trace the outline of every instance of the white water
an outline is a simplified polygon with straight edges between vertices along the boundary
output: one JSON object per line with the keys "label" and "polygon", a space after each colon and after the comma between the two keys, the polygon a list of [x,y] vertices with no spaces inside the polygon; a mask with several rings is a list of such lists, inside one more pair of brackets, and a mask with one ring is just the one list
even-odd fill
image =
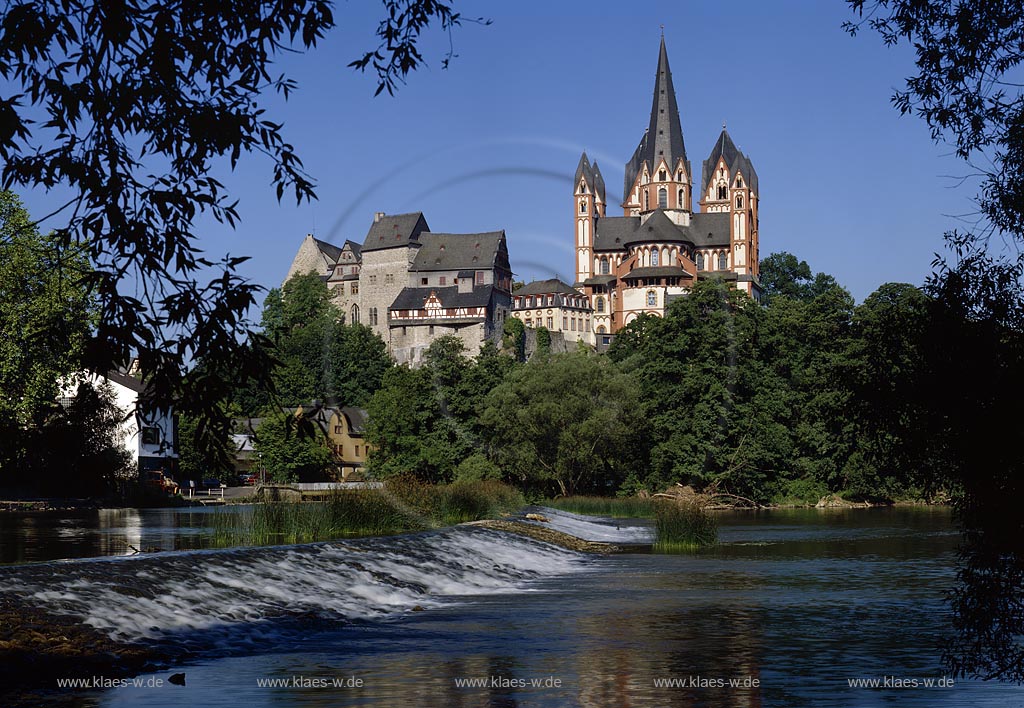
{"label": "white water", "polygon": [[655,530],[652,526],[638,525],[637,519],[616,519],[609,517],[583,516],[569,512],[546,507],[534,507],[527,511],[547,517],[547,523],[523,519],[528,523],[539,526],[551,528],[588,541],[625,544],[650,544],[655,542]]}
{"label": "white water", "polygon": [[382,618],[454,601],[458,597],[528,589],[531,579],[580,571],[586,566],[586,556],[526,538],[479,528],[457,527],[429,533],[306,545],[212,551],[181,552],[128,558],[54,563],[0,569],[0,592],[15,594],[22,603],[73,616],[119,640],[194,638],[230,633],[233,627],[245,626],[246,642],[272,629],[263,621],[278,617],[357,620]]}

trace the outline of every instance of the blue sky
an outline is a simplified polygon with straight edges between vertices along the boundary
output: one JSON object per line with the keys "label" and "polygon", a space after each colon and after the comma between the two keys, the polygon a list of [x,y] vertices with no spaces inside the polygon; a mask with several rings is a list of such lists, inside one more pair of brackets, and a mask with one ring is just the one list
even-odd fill
{"label": "blue sky", "polygon": [[[945,230],[958,224],[955,217],[972,213],[976,184],[951,179],[967,172],[946,147],[934,144],[922,120],[900,116],[890,103],[891,94],[914,69],[908,48],[887,48],[870,31],[851,39],[840,27],[851,16],[844,0],[622,3],[578,2],[459,2],[463,15],[490,17],[491,26],[465,25],[454,33],[455,57],[446,71],[439,67],[449,39],[435,30],[422,45],[430,66],[413,74],[395,97],[374,96],[375,76],[356,73],[345,65],[374,44],[372,33],[381,7],[361,0],[337,5],[338,27],[315,52],[283,58],[281,65],[300,85],[289,102],[270,101],[270,118],[285,123],[285,133],[317,182],[319,201],[301,206],[275,200],[268,161],[253,155],[223,179],[239,204],[242,220],[237,229],[203,221],[203,246],[210,255],[251,255],[241,272],[267,287],[278,286],[306,232],[340,245],[346,238],[362,242],[374,212],[424,211],[432,230],[454,232],[506,230],[514,270],[522,280],[558,275],[572,281],[572,176],[582,149],[599,162],[611,195],[620,196],[623,168],[648,124],[661,24],[664,29],[689,158],[699,179],[701,166],[725,120],[736,143],[751,157],[761,179],[761,255],[785,249],[808,261],[813,269],[833,274],[860,301],[884,281],[923,282]],[[53,196],[23,195],[33,213],[44,213]]]}

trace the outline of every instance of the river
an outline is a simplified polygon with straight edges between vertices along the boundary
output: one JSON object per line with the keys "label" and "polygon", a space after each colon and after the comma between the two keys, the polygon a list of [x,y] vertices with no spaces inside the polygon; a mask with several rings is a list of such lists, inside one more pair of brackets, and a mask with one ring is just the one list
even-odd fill
{"label": "river", "polygon": [[[225,551],[183,551],[110,559],[36,563],[0,568],[0,590],[79,618],[117,638],[148,641],[179,657],[172,668],[137,678],[141,685],[53,694],[67,705],[100,706],[551,706],[1024,706],[1024,689],[1014,685],[947,679],[940,668],[940,648],[950,620],[943,599],[953,580],[958,538],[946,509],[901,507],[846,510],[790,510],[728,513],[720,516],[720,545],[702,554],[586,556],[500,532],[462,527],[396,537]],[[134,546],[159,538],[169,548],[203,545],[203,519],[166,511],[163,516],[139,511]],[[548,511],[555,523],[635,539],[646,531],[621,521],[598,523]],[[56,516],[38,525],[64,528],[63,537],[76,537]],[[184,686],[167,683],[174,673],[184,673]],[[80,527],[78,550],[93,531]],[[5,547],[13,532],[4,525]]]}

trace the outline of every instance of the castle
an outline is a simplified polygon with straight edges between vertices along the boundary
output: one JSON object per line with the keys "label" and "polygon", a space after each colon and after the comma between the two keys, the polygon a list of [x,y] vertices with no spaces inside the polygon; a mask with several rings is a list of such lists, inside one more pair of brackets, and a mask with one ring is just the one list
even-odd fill
{"label": "castle", "polygon": [[611,335],[643,312],[661,316],[674,296],[684,295],[699,278],[722,277],[755,299],[759,298],[758,177],[749,158],[738,150],[724,127],[702,168],[698,195],[700,211],[693,211],[694,174],[686,151],[664,37],[661,41],[649,125],[626,166],[621,217],[606,217],[606,188],[599,168],[583,153],[575,173],[573,202],[576,263],[576,285],[588,295],[593,308],[592,328],[599,344],[607,344]]}
{"label": "castle", "polygon": [[758,176],[748,156],[739,151],[724,126],[701,170],[697,212],[693,205],[694,172],[687,156],[664,37],[660,45],[649,124],[625,169],[622,216],[606,216],[606,187],[599,167],[583,152],[574,175],[572,203],[574,226],[575,284],[552,280],[530,283],[511,293],[512,274],[504,231],[473,234],[431,233],[422,213],[391,215],[377,213],[362,244],[348,241],[340,248],[307,235],[287,275],[317,271],[335,293],[336,301],[349,321],[366,323],[383,339],[398,363],[419,364],[424,349],[438,336],[455,333],[473,355],[484,341],[499,341],[506,316],[514,316],[530,327],[546,327],[569,344],[583,342],[604,350],[618,330],[643,313],[663,316],[672,299],[685,295],[697,280],[712,277],[726,280],[755,299],[759,298]]}

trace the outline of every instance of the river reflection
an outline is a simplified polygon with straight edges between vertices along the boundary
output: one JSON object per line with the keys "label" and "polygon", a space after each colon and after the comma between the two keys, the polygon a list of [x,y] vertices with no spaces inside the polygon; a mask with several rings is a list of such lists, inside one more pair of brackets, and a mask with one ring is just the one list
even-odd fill
{"label": "river reflection", "polygon": [[253,648],[246,656],[212,657],[174,670],[186,672],[188,685],[149,689],[126,688],[80,699],[86,704],[108,706],[233,705],[262,706],[588,706],[1004,706],[1024,703],[1024,692],[1017,686],[959,681],[952,687],[854,688],[850,680],[941,679],[940,649],[949,618],[942,598],[952,580],[958,538],[946,510],[876,509],[851,512],[805,511],[723,516],[721,546],[697,556],[624,555],[598,559],[574,575],[545,579],[512,594],[456,598],[454,603],[391,621],[340,626],[326,622],[293,640]]}

